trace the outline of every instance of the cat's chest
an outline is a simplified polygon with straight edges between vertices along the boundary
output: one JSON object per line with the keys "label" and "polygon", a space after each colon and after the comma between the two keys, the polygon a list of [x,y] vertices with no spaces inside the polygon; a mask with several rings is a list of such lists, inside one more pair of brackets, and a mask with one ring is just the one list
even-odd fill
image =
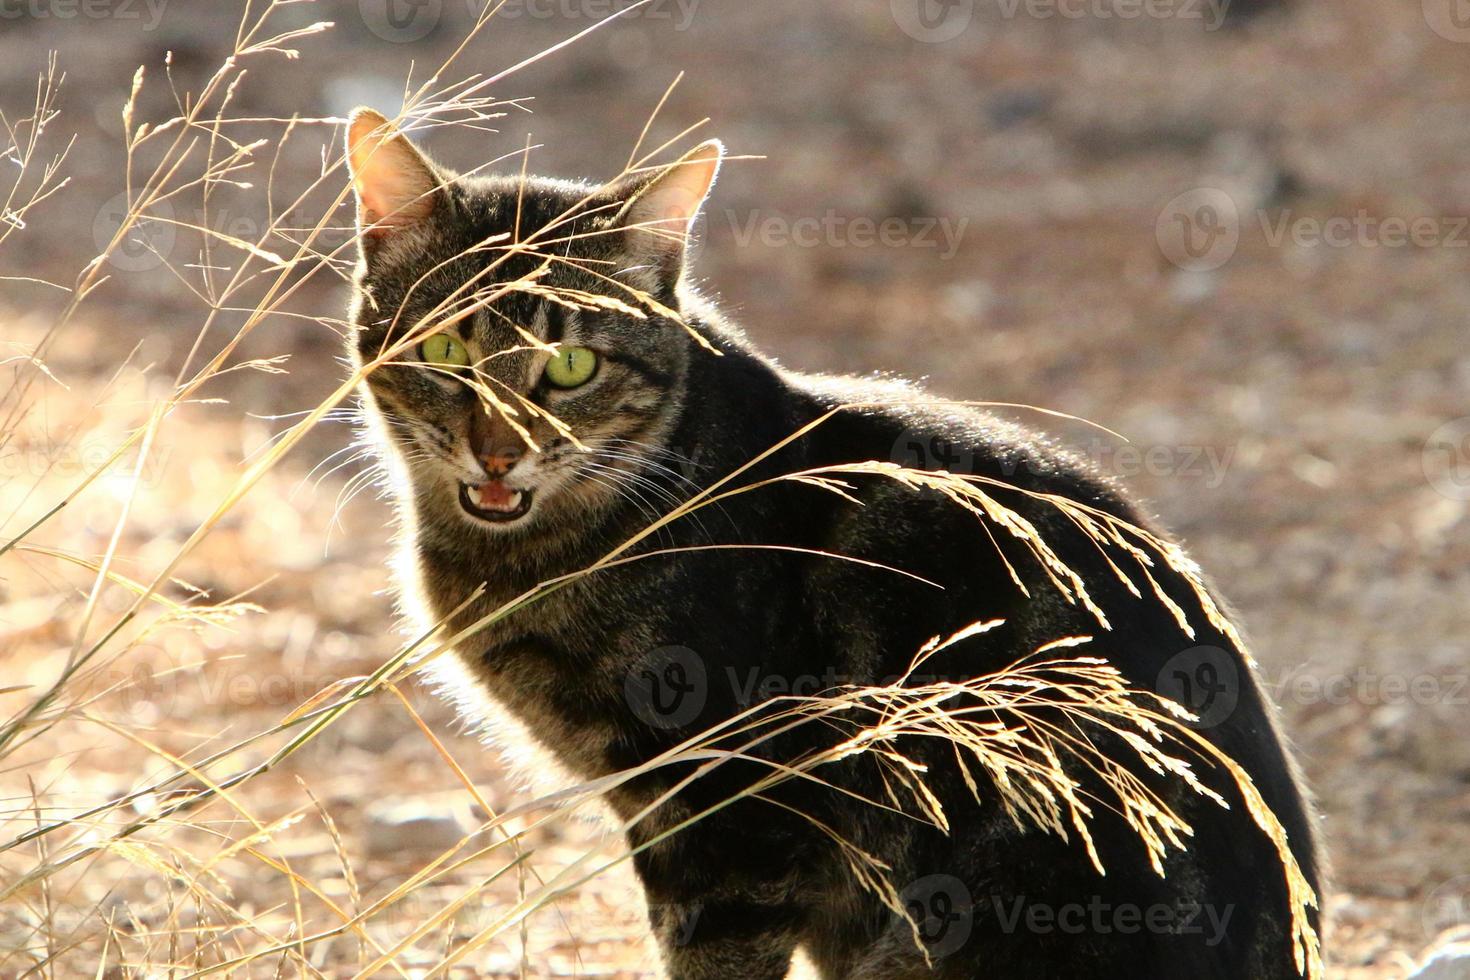
{"label": "cat's chest", "polygon": [[[546,750],[581,781],[636,767],[705,726],[727,709],[739,710],[732,676],[742,692],[752,687],[747,677],[770,674],[757,666],[764,661],[787,663],[776,647],[804,648],[798,631],[772,612],[801,590],[764,555],[767,574],[733,575],[711,567],[712,555],[661,557],[599,570],[546,589],[494,578],[494,567],[439,561],[430,553],[421,553],[417,565],[426,615],[431,622],[451,616],[452,631],[475,630],[454,643],[464,674],[491,702],[482,713],[472,699],[468,704],[511,750],[533,742]],[[460,608],[477,589],[482,593]]]}
{"label": "cat's chest", "polygon": [[463,606],[467,583],[438,588],[421,591],[421,621],[447,621],[454,633],[463,633],[453,646],[461,683],[473,683],[491,704],[476,698],[460,698],[504,747],[518,755],[532,741],[555,757],[564,769],[585,780],[635,765],[638,760],[629,753],[630,727],[640,723],[630,711],[625,693],[629,664],[638,661],[640,651],[657,645],[657,618],[639,614],[636,605],[618,602],[616,597],[589,585],[573,584],[549,592],[521,605],[514,601],[522,594],[489,582],[480,596]]}
{"label": "cat's chest", "polygon": [[577,669],[574,665],[586,658],[540,636],[522,636],[506,640],[481,651],[460,653],[461,660],[490,700],[498,717],[491,724],[500,730],[502,744],[507,741],[504,731],[513,727],[515,741],[535,743],[579,779],[595,778],[625,767],[616,750],[621,741],[621,721],[609,696],[616,680],[594,669]]}

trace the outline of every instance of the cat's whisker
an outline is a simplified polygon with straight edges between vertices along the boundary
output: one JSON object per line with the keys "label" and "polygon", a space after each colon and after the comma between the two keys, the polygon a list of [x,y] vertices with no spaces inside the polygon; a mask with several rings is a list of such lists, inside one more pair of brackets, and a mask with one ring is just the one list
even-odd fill
{"label": "cat's whisker", "polygon": [[[704,488],[675,471],[656,462],[633,455],[606,451],[595,451],[592,455],[598,459],[608,461],[615,469],[619,469],[655,483],[663,490],[676,505],[686,502],[691,496],[700,492]],[[655,477],[670,481],[673,486],[666,486],[658,481]],[[674,492],[677,487],[687,488],[688,492],[682,494]]]}
{"label": "cat's whisker", "polygon": [[686,463],[693,467],[698,465],[695,460],[688,456],[678,452],[667,446],[652,444],[638,440],[629,439],[625,437],[611,437],[605,441],[611,446],[626,446],[635,448],[647,454],[667,458]]}
{"label": "cat's whisker", "polygon": [[[647,501],[633,488],[625,486],[597,475],[579,470],[574,470],[574,476],[603,487],[631,503],[648,519],[650,525],[657,523],[661,516],[657,508]],[[669,533],[669,541],[673,542],[672,534],[665,528],[660,528],[656,536],[660,540],[665,533]]]}
{"label": "cat's whisker", "polygon": [[[641,466],[647,466],[662,473],[688,487],[692,495],[699,495],[705,488],[676,470],[641,456],[604,448],[598,448],[593,451],[594,455],[607,458],[622,460]],[[733,522],[723,501],[715,500],[712,506],[728,521]],[[701,521],[699,527],[708,537],[708,533]],[[647,445],[640,443],[634,443],[630,440],[618,440],[636,445]],[[686,502],[688,498],[681,498],[680,504]]]}
{"label": "cat's whisker", "polygon": [[609,476],[626,486],[638,489],[652,505],[654,501],[648,495],[656,495],[663,504],[659,509],[661,516],[684,502],[661,486],[648,479],[617,467],[585,459],[584,466],[588,469]]}
{"label": "cat's whisker", "polygon": [[311,485],[313,491],[319,488],[322,482],[343,468],[372,455],[374,449],[365,445],[352,443],[327,455],[301,478],[291,493],[291,500],[322,469],[346,454],[346,457],[332,465],[318,476]]}
{"label": "cat's whisker", "polygon": [[370,487],[377,486],[380,498],[390,492],[387,468],[381,463],[375,463],[349,479],[339,491],[328,525],[328,531],[323,551],[330,547],[332,532],[338,527],[345,529],[340,520],[343,511],[357,496]]}
{"label": "cat's whisker", "polygon": [[[671,512],[684,504],[687,498],[681,498],[669,489],[642,475],[623,468],[600,463],[590,460],[582,460],[583,465],[607,474],[625,485],[644,488],[656,494],[668,504]],[[691,511],[686,515],[707,541],[714,540],[697,511]]]}
{"label": "cat's whisker", "polygon": [[[639,487],[654,495],[666,504],[669,510],[674,510],[684,504],[687,498],[681,497],[656,481],[635,471],[620,467],[597,462],[593,460],[586,460],[585,465],[598,471],[607,473],[619,480],[630,485]],[[698,515],[692,514],[696,519]]]}
{"label": "cat's whisker", "polygon": [[[293,431],[288,427],[270,435],[259,445],[246,454],[243,458],[245,462],[251,462],[272,448]],[[320,421],[350,425],[361,421],[360,413],[354,409],[337,409],[323,415]],[[266,421],[276,421],[311,414],[308,411],[278,415],[252,415],[251,417]]]}
{"label": "cat's whisker", "polygon": [[605,447],[598,447],[592,450],[594,454],[608,458],[621,460],[637,464],[664,474],[676,480],[697,490],[702,488],[676,469],[660,462],[652,456]]}

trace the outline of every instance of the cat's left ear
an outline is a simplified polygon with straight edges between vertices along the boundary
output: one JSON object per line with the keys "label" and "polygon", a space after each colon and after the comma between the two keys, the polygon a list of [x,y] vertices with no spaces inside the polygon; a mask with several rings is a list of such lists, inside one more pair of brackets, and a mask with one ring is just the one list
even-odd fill
{"label": "cat's left ear", "polygon": [[685,252],[694,222],[717,177],[725,151],[722,142],[712,139],[701,144],[641,184],[617,215],[616,223],[625,230],[629,255],[636,263],[653,265],[674,280],[682,271]]}
{"label": "cat's left ear", "polygon": [[358,228],[361,241],[366,248],[397,232],[426,220],[442,203],[446,175],[381,114],[363,106],[352,113],[347,134],[347,160],[358,205]]}

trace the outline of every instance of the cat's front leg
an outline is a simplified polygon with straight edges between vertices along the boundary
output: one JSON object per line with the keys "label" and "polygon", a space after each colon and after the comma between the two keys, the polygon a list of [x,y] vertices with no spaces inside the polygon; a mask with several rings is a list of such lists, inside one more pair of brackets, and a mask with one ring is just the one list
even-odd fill
{"label": "cat's front leg", "polygon": [[668,980],[780,980],[787,975],[798,939],[795,911],[783,905],[766,905],[730,899],[649,905],[650,922],[658,940]]}

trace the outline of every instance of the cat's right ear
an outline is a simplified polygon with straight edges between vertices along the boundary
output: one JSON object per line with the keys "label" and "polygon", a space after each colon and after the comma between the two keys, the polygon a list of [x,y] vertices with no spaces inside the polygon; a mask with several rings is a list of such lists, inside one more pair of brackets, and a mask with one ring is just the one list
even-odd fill
{"label": "cat's right ear", "polygon": [[347,136],[347,161],[357,202],[357,222],[359,238],[365,253],[387,237],[426,220],[443,202],[445,175],[383,115],[369,108],[361,107],[351,113]]}
{"label": "cat's right ear", "polygon": [[685,253],[695,221],[716,179],[725,155],[724,144],[712,139],[701,144],[667,167],[633,181],[626,202],[614,220],[614,224],[625,229],[629,255],[635,262],[660,270],[669,283],[676,281],[682,273]]}

